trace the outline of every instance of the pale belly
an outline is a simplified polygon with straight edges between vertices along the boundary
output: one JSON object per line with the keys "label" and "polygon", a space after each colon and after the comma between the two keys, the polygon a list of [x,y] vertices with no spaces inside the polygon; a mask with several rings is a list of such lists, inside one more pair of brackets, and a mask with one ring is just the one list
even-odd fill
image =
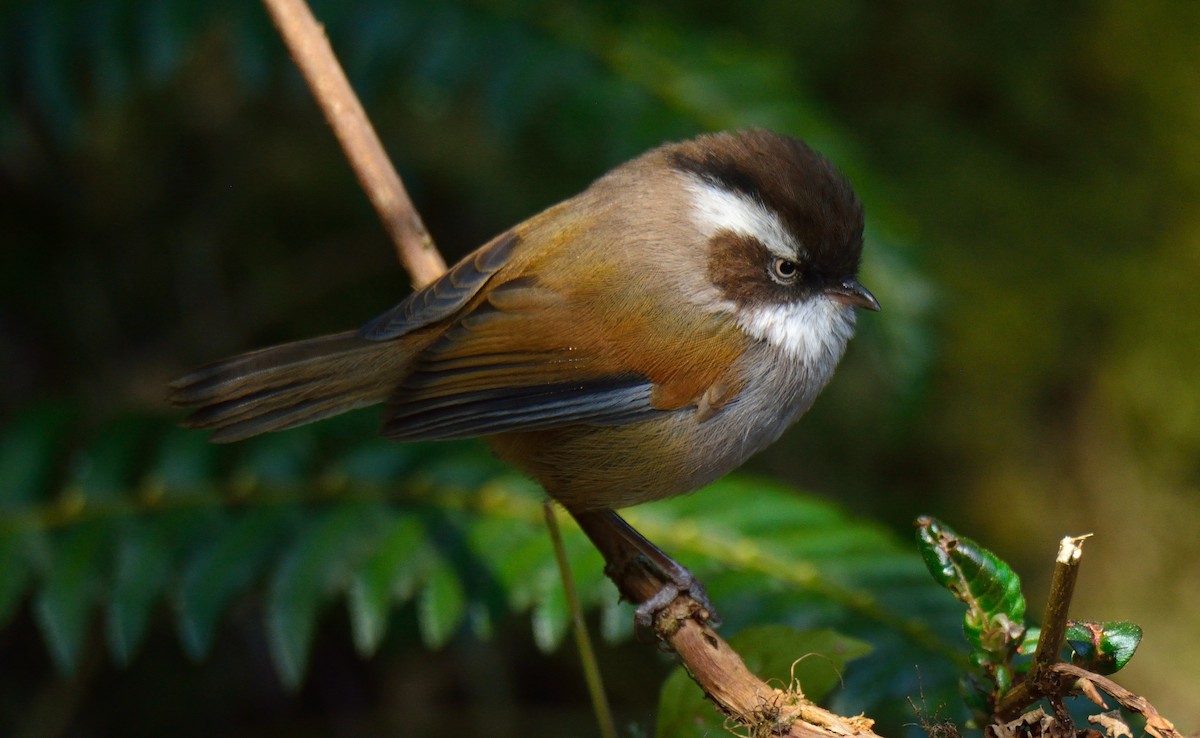
{"label": "pale belly", "polygon": [[694,408],[666,412],[648,420],[621,426],[579,426],[504,437],[495,440],[497,452],[532,476],[549,494],[570,510],[616,509],[690,492],[732,471],[775,440],[809,408],[832,374],[833,366],[807,367],[799,363],[774,361],[761,357],[746,357],[756,375],[747,384],[754,390],[744,392],[716,413],[702,420]]}

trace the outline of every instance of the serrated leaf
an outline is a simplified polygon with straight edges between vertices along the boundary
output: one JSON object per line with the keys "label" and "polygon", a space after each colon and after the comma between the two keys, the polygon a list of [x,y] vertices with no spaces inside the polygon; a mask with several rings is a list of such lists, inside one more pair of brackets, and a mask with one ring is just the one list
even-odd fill
{"label": "serrated leaf", "polygon": [[1027,628],[1023,637],[1020,643],[1017,647],[1017,653],[1024,655],[1031,655],[1035,653],[1037,644],[1041,634],[1041,628],[1036,626],[1032,626]]}
{"label": "serrated leaf", "polygon": [[308,651],[314,634],[319,607],[332,594],[348,584],[350,570],[372,544],[381,527],[380,509],[374,504],[353,504],[327,513],[299,535],[293,548],[284,555],[270,583],[266,607],[267,636],[275,664],[285,686],[294,690],[301,683],[307,666]]}
{"label": "serrated leaf", "polygon": [[107,521],[95,521],[75,526],[55,541],[49,569],[34,600],[34,616],[46,640],[56,666],[64,674],[71,674],[77,666],[90,629],[92,613],[105,587],[104,572],[108,570],[112,539],[112,527]]}
{"label": "serrated leaf", "polygon": [[189,656],[198,661],[209,652],[220,617],[233,598],[249,587],[271,556],[277,552],[283,537],[293,528],[296,511],[288,506],[270,506],[247,511],[215,534],[211,543],[196,553],[185,567],[177,600],[180,637]]}
{"label": "serrated leaf", "polygon": [[[751,628],[730,639],[730,646],[742,656],[748,668],[768,684],[785,690],[798,686],[807,699],[816,702],[823,700],[838,684],[847,663],[872,652],[869,644],[830,630],[798,631],[789,627],[776,625]],[[665,682],[660,693],[656,735],[662,737],[684,735],[723,734],[725,719],[705,697],[703,692],[682,667],[677,667]]]}
{"label": "serrated leaf", "polygon": [[450,566],[444,561],[439,560],[434,565],[427,580],[418,597],[418,624],[422,639],[427,647],[436,649],[446,644],[457,631],[465,616],[467,599],[460,579]]}

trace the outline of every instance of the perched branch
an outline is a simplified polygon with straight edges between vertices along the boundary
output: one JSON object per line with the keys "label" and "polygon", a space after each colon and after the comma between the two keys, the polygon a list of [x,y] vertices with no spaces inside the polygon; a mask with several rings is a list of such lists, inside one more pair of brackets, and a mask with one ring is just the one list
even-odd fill
{"label": "perched branch", "polygon": [[418,288],[445,273],[446,265],[430,236],[334,54],[322,27],[316,20],[304,0],[264,0],[264,4],[346,155],[360,183],[377,212],[394,245],[400,260]]}
{"label": "perched branch", "polygon": [[[807,738],[874,738],[873,721],[863,716],[847,718],[836,715],[807,700],[802,693],[785,691],[768,685],[748,670],[742,659],[708,624],[696,619],[702,605],[686,594],[679,596],[655,621],[655,634],[673,649],[696,682],[723,713],[749,728],[751,735],[803,736]],[[629,586],[634,582],[625,581],[619,584]]]}
{"label": "perched branch", "polygon": [[[750,735],[862,738],[874,738],[871,719],[863,717],[845,718],[820,708],[797,691],[786,691],[770,686],[749,671],[742,658],[707,624],[712,615],[703,602],[683,591],[654,616],[653,627],[658,640],[676,653],[691,676],[721,712],[749,728]],[[647,559],[661,554],[635,532],[617,515],[608,510],[575,515],[576,520],[607,561],[605,571],[626,600],[639,605],[656,597],[665,585],[654,565],[647,566]]]}

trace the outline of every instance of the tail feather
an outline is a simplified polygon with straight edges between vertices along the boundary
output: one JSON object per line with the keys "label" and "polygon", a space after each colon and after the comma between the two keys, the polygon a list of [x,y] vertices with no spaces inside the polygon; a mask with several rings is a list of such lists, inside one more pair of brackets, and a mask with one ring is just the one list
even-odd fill
{"label": "tail feather", "polygon": [[213,430],[212,441],[234,441],[267,432],[295,427],[385,400],[402,378],[412,356],[404,341],[370,341],[359,337],[356,332],[344,332],[255,351],[202,367],[170,383],[170,400],[177,405],[198,408],[183,423],[188,427]]}

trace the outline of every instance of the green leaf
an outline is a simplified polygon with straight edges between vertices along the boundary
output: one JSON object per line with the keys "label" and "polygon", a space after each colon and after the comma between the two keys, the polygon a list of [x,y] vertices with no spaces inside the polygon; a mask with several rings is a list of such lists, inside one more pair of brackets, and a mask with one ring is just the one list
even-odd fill
{"label": "green leaf", "polygon": [[317,456],[313,435],[310,429],[296,430],[254,437],[239,444],[239,451],[243,454],[240,465],[233,478],[238,492],[245,494],[259,488],[279,488],[305,485],[312,477],[313,461]]}
{"label": "green leaf", "polygon": [[1041,628],[1037,626],[1031,626],[1026,628],[1023,638],[1017,647],[1017,653],[1023,655],[1032,655],[1036,650],[1037,644],[1041,634]]}
{"label": "green leaf", "polygon": [[61,140],[73,137],[79,124],[78,103],[74,96],[74,87],[70,81],[70,57],[72,53],[70,35],[61,31],[61,15],[66,9],[56,7],[53,2],[29,4],[17,18],[20,25],[18,37],[24,41],[26,61],[26,84],[55,136]]}
{"label": "green leaf", "polygon": [[34,602],[34,615],[48,644],[56,666],[64,674],[71,674],[77,666],[90,629],[92,613],[105,588],[104,573],[108,568],[113,532],[107,521],[95,521],[76,525],[55,540],[49,569]]}
{"label": "green leaf", "polygon": [[297,512],[289,506],[267,506],[248,511],[216,533],[210,544],[196,552],[185,567],[178,597],[178,625],[181,639],[189,656],[198,660],[208,654],[221,615],[233,599],[247,588],[260,573],[270,557],[276,553],[284,537],[294,526]]}
{"label": "green leaf", "polygon": [[309,648],[314,634],[319,608],[333,593],[346,587],[349,582],[349,572],[371,547],[381,528],[381,511],[377,505],[360,503],[339,507],[317,519],[310,530],[302,531],[291,550],[284,555],[271,581],[266,606],[266,617],[268,640],[274,660],[285,686],[294,689],[301,683],[306,668]]}
{"label": "green leaf", "polygon": [[[734,475],[690,495],[624,510],[627,521],[704,581],[709,595],[731,631],[765,621],[783,623],[800,630],[828,627],[870,642],[878,648],[872,659],[854,672],[857,698],[848,709],[873,711],[898,702],[921,690],[931,699],[952,699],[965,659],[951,641],[962,622],[962,608],[930,579],[916,553],[877,525],[851,518],[834,504],[803,495],[780,484]],[[920,681],[913,665],[921,664]]]}
{"label": "green leaf", "polygon": [[420,450],[416,444],[398,444],[375,438],[368,432],[363,435],[367,442],[359,440],[357,445],[341,456],[333,466],[342,476],[358,485],[369,484],[389,484],[399,479],[404,479],[412,473],[420,456]]}
{"label": "green leaf", "polygon": [[917,521],[917,535],[921,553],[929,571],[937,581],[968,607],[963,623],[964,634],[983,660],[1006,665],[1022,641],[1025,629],[1025,603],[1018,576],[1005,562],[972,540],[961,536],[940,521],[924,516]]}
{"label": "green leaf", "polygon": [[1105,675],[1114,673],[1125,667],[1135,654],[1143,635],[1141,627],[1134,623],[1126,621],[1108,621],[1099,623],[1087,621],[1070,621],[1066,633],[1067,644],[1073,652],[1072,664]]}
{"label": "green leaf", "polygon": [[218,447],[208,441],[204,434],[182,428],[172,427],[159,434],[159,446],[144,481],[145,493],[150,501],[177,499],[209,492],[216,481]]}
{"label": "green leaf", "polygon": [[[475,443],[397,447],[366,436],[375,419],[361,414],[233,446],[210,446],[199,435],[132,418],[101,430],[81,453],[55,447],[33,468],[23,502],[0,519],[0,562],[11,562],[0,582],[1,616],[32,586],[37,594],[39,617],[62,665],[75,662],[96,606],[104,608],[107,646],[121,664],[133,659],[162,597],[171,597],[184,650],[197,660],[208,653],[225,612],[242,597],[264,591],[270,646],[286,684],[299,684],[322,607],[346,592],[356,647],[365,655],[380,647],[394,606],[416,596],[419,634],[428,646],[441,647],[466,625],[484,637],[509,613],[529,611],[537,645],[547,650],[560,644],[569,628],[561,583],[542,517],[542,492],[492,459],[483,446]],[[950,653],[937,628],[961,618],[961,610],[922,573],[920,560],[879,527],[854,520],[833,505],[798,495],[784,486],[734,477],[693,495],[630,510],[629,521],[697,573],[732,629],[764,618],[807,630],[836,624],[843,633],[872,637],[881,647],[869,670],[883,700],[890,689],[911,691],[911,665],[924,653],[923,674],[942,674],[928,663],[928,653]],[[606,638],[630,637],[632,613],[603,574],[603,562],[584,535],[568,522],[562,535],[584,606],[602,606],[601,621]],[[79,460],[71,476],[59,481],[48,468],[69,455]],[[75,540],[103,520],[108,542]],[[69,426],[43,432],[47,449],[71,435]]]}
{"label": "green leaf", "polygon": [[57,461],[63,447],[62,441],[72,419],[72,413],[64,404],[37,405],[16,418],[6,427],[0,447],[0,522],[4,512],[17,512],[21,506],[30,503],[47,490]]}
{"label": "green leaf", "polygon": [[167,548],[157,531],[147,526],[138,526],[135,530],[123,532],[117,545],[115,573],[112,590],[108,603],[107,636],[110,649],[120,666],[128,665],[145,635],[151,612],[164,587],[172,563]]}
{"label": "green leaf", "polygon": [[634,630],[634,605],[620,601],[615,586],[612,586],[611,597],[603,598],[600,623],[600,633],[605,642],[614,643],[625,640],[633,636]]}
{"label": "green leaf", "polygon": [[540,521],[514,526],[511,520],[484,518],[473,527],[470,544],[477,558],[487,563],[496,579],[506,592],[510,609],[520,612],[534,607],[547,589],[559,582],[558,571],[549,537]]}
{"label": "green leaf", "polygon": [[428,580],[418,596],[418,622],[422,640],[427,647],[435,649],[444,646],[458,630],[466,614],[466,596],[461,580],[447,562],[439,558],[432,567]]}
{"label": "green leaf", "polygon": [[538,599],[532,613],[532,620],[534,640],[539,649],[545,652],[550,652],[557,648],[568,633],[571,618],[561,580],[556,580],[554,585],[547,588]]}
{"label": "green leaf", "polygon": [[413,596],[420,581],[424,580],[430,560],[425,551],[425,527],[417,517],[409,516],[394,520],[374,551],[352,575],[348,601],[355,644],[359,653],[366,657],[374,653],[385,635],[389,612],[393,604],[402,602]]}
{"label": "green leaf", "polygon": [[89,442],[88,446],[73,458],[71,478],[67,482],[67,493],[76,496],[85,504],[118,502],[129,490],[134,488],[143,461],[142,454],[154,428],[152,421],[143,417],[129,417],[115,421],[96,434]]}
{"label": "green leaf", "polygon": [[39,569],[48,569],[48,546],[41,531],[37,530],[0,526],[0,626],[7,622],[33,582],[35,573]]}
{"label": "green leaf", "polygon": [[467,618],[471,631],[475,638],[481,641],[489,640],[494,633],[494,615],[492,609],[488,607],[488,603],[477,599],[472,599],[467,605]]}
{"label": "green leaf", "polygon": [[[768,684],[787,691],[801,690],[806,699],[816,702],[823,700],[839,684],[847,663],[872,652],[869,644],[830,630],[798,631],[786,626],[775,625],[751,628],[730,639],[730,646],[742,656],[748,668]],[[724,718],[704,696],[703,692],[682,667],[677,667],[665,682],[660,694],[656,735],[662,737],[685,735],[723,734]]]}

